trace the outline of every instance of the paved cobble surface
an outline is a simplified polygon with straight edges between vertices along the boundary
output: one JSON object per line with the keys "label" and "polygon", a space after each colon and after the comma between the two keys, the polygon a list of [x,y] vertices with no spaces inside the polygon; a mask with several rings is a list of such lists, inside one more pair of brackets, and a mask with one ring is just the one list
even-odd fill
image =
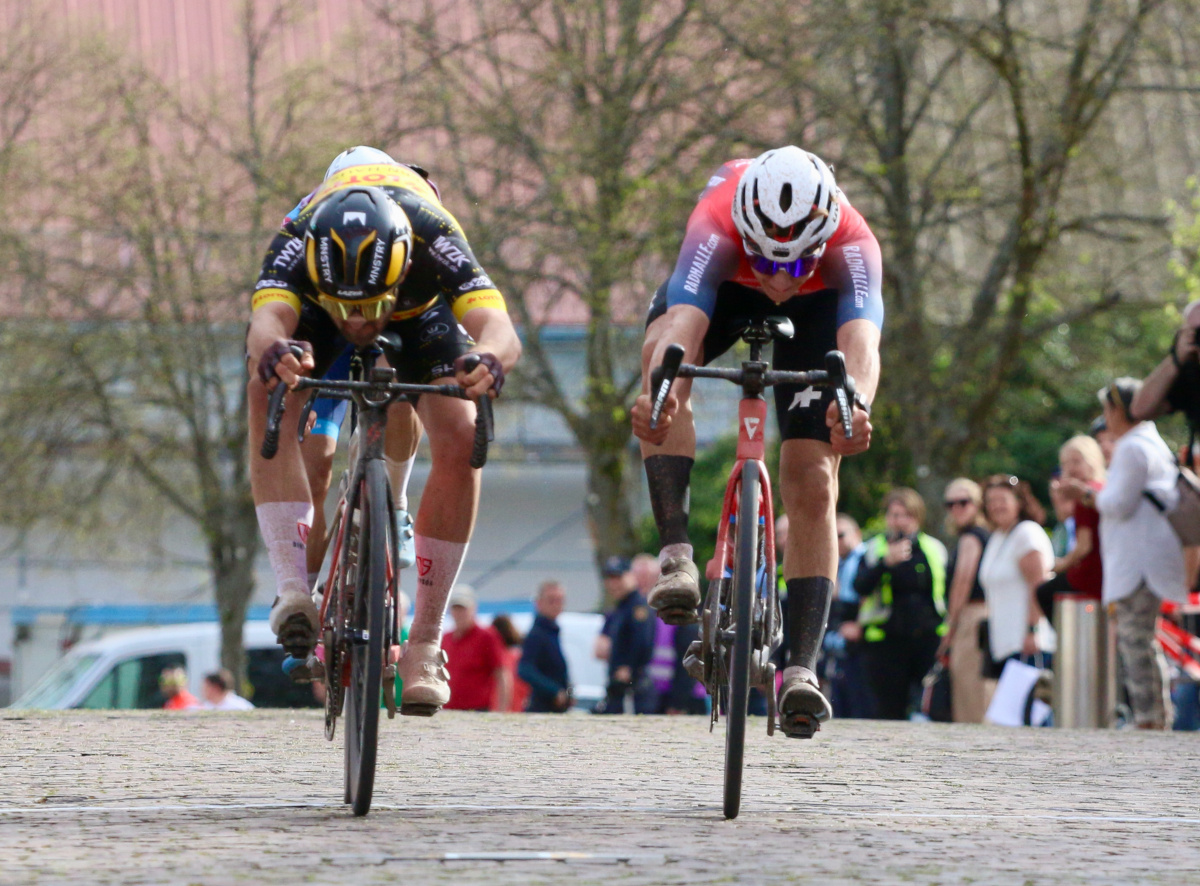
{"label": "paved cobble surface", "polygon": [[767,737],[760,721],[751,721],[742,815],[730,823],[721,818],[723,735],[698,718],[560,717],[441,714],[430,720],[402,718],[382,724],[375,806],[368,817],[356,820],[342,804],[341,736],[326,744],[319,712],[253,712],[242,714],[133,712],[0,713],[0,883],[142,884],[461,883],[511,884],[942,883],[1200,883],[1200,806],[1197,802],[1197,737],[1188,734],[1044,730],[851,721],[831,724],[811,742]]}

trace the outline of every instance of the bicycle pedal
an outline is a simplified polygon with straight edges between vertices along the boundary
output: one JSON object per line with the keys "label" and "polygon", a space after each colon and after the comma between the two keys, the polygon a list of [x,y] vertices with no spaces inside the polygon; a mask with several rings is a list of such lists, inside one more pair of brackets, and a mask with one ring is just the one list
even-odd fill
{"label": "bicycle pedal", "polygon": [[811,739],[820,728],[819,722],[808,714],[790,714],[782,717],[779,725],[785,736],[790,738]]}

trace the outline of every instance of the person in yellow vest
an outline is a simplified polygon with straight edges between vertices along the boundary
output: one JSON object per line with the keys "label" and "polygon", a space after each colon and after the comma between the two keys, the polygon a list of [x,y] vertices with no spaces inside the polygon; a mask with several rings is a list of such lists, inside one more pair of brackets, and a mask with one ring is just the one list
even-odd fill
{"label": "person in yellow vest", "polygon": [[925,501],[914,489],[898,487],[890,491],[884,501],[886,532],[870,540],[854,583],[860,602],[856,621],[861,628],[862,648],[867,676],[875,700],[877,715],[883,719],[905,719],[920,694],[921,680],[933,665],[945,626],[946,602],[946,550],[942,543],[920,530],[926,515]]}

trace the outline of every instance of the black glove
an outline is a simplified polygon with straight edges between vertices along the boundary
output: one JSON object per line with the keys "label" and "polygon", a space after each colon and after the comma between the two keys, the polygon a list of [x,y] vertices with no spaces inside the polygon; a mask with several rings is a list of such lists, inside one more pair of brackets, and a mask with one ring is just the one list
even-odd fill
{"label": "black glove", "polygon": [[454,365],[455,372],[470,372],[466,368],[468,361],[476,359],[485,366],[493,377],[494,381],[491,389],[498,395],[502,389],[505,377],[504,370],[498,358],[494,354],[483,352],[472,352],[460,356],[455,360]]}
{"label": "black glove", "polygon": [[292,348],[298,348],[303,352],[310,354],[314,351],[310,342],[299,340],[278,340],[271,344],[261,356],[258,367],[258,373],[261,381],[265,384],[269,384],[276,375],[277,365],[284,356],[292,352]]}

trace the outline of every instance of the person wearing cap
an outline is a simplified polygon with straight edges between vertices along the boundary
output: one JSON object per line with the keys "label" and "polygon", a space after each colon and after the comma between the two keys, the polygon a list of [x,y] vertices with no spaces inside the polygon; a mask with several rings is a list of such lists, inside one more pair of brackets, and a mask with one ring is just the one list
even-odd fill
{"label": "person wearing cap", "polygon": [[441,646],[450,686],[450,698],[445,707],[450,710],[485,711],[507,711],[512,692],[511,676],[507,667],[505,646],[498,633],[491,626],[481,626],[476,622],[477,602],[474,590],[467,584],[454,586],[449,598],[449,609],[455,628],[443,636]]}
{"label": "person wearing cap", "polygon": [[1107,425],[1103,414],[1093,419],[1087,434],[1099,443],[1106,470],[1111,463],[1115,440]]}
{"label": "person wearing cap", "polygon": [[1176,504],[1176,469],[1173,456],[1152,422],[1137,419],[1131,409],[1143,384],[1134,378],[1118,378],[1098,392],[1107,426],[1116,440],[1106,485],[1100,492],[1075,479],[1063,484],[1063,489],[1100,513],[1099,535],[1102,564],[1102,600],[1116,610],[1118,651],[1125,666],[1125,679],[1136,726],[1146,729],[1165,729],[1172,719],[1165,659],[1156,641],[1155,624],[1163,600],[1182,602],[1186,599],[1183,549],[1164,512],[1146,496],[1147,491],[1168,510]]}
{"label": "person wearing cap", "polygon": [[655,616],[637,586],[629,558],[611,555],[604,562],[601,570],[606,592],[613,605],[602,632],[609,639],[608,656],[608,691],[600,713],[624,714],[626,696],[633,694],[634,713],[655,713],[657,704],[657,694],[647,671],[653,652],[655,637]]}

